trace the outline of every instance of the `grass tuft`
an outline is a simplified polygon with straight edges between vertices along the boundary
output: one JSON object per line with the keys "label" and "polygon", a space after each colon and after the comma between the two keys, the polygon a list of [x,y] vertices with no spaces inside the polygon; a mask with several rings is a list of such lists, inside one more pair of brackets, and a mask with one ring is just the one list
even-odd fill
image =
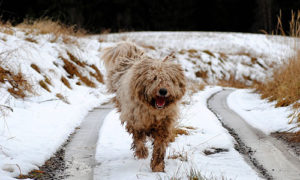
{"label": "grass tuft", "polygon": [[85,67],[86,63],[80,61],[78,58],[68,51],[67,50],[67,55],[68,55],[70,60],[74,62],[76,64],[82,67]]}
{"label": "grass tuft", "polygon": [[212,52],[208,50],[206,50],[202,51],[210,56],[214,57],[215,59],[215,56]]}
{"label": "grass tuft", "polygon": [[62,75],[61,79],[62,83],[67,87],[70,89],[72,89],[70,84],[68,80],[64,77]]}
{"label": "grass tuft", "polygon": [[196,77],[201,78],[204,80],[208,78],[208,74],[207,73],[209,72],[200,70],[196,72],[195,73]]}
{"label": "grass tuft", "polygon": [[70,78],[73,78],[75,76],[79,77],[80,80],[86,85],[90,87],[95,88],[96,86],[97,85],[85,76],[80,73],[76,65],[73,63],[69,61],[61,56],[59,58],[63,60],[64,64],[63,68],[65,69],[68,74],[69,74]]}
{"label": "grass tuft", "polygon": [[46,76],[44,76],[44,80],[48,85],[52,85],[51,80]]}
{"label": "grass tuft", "polygon": [[37,72],[40,74],[41,72],[40,68],[35,64],[32,64],[30,65],[31,67],[32,68]]}
{"label": "grass tuft", "polygon": [[49,92],[51,92],[48,86],[45,81],[41,80],[40,79],[39,84],[41,87]]}
{"label": "grass tuft", "polygon": [[188,133],[189,130],[193,130],[193,127],[187,126],[189,127],[185,127],[186,126],[182,127],[176,127],[173,131],[171,138],[171,140],[169,141],[174,142],[176,138],[177,137],[181,135],[189,135],[189,131]]}
{"label": "grass tuft", "polygon": [[197,53],[197,50],[193,49],[190,49],[186,51],[191,54],[196,53]]}
{"label": "grass tuft", "polygon": [[67,104],[70,104],[66,97],[59,93],[57,93],[56,96],[58,98],[62,101]]}
{"label": "grass tuft", "polygon": [[97,68],[94,64],[89,66],[93,69],[94,69],[95,73],[90,72],[90,75],[96,78],[97,81],[101,83],[104,83],[103,76],[98,68]]}
{"label": "grass tuft", "polygon": [[9,83],[11,87],[10,86],[7,90],[10,94],[16,98],[25,98],[28,94],[32,94],[34,93],[32,87],[32,85],[25,79],[24,75],[20,72],[19,72],[16,74],[0,66],[0,83],[6,84],[4,83],[8,82]]}
{"label": "grass tuft", "polygon": [[68,26],[64,24],[59,21],[56,21],[49,18],[42,18],[44,19],[32,20],[28,20],[30,19],[25,20],[21,23],[16,26],[16,27],[25,29],[27,32],[35,34],[53,34],[56,36],[67,35],[78,36],[82,36],[86,34],[86,33],[84,30],[80,29],[78,29],[76,25],[70,26]]}
{"label": "grass tuft", "polygon": [[27,37],[23,40],[25,40],[32,43],[36,43],[37,45],[38,41],[30,37]]}

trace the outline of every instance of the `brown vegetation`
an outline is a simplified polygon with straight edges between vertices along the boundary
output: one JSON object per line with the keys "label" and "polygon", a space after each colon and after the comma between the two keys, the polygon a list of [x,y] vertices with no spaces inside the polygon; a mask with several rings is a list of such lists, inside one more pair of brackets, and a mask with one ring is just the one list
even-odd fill
{"label": "brown vegetation", "polygon": [[79,77],[80,80],[86,85],[90,87],[91,87],[95,88],[96,86],[97,85],[85,76],[80,73],[76,65],[68,60],[62,57],[63,56],[58,57],[63,60],[64,64],[63,68],[65,69],[68,74],[69,74],[70,78],[73,78],[75,76]]}
{"label": "brown vegetation", "polygon": [[97,81],[101,83],[104,83],[103,76],[99,69],[98,69],[94,64],[89,66],[96,71],[95,72],[95,73],[90,72],[90,75],[96,78]]}
{"label": "brown vegetation", "polygon": [[82,67],[85,67],[86,65],[86,63],[85,62],[81,62],[78,58],[68,51],[67,50],[67,55],[68,55],[70,60],[71,60],[76,64]]}
{"label": "brown vegetation", "polygon": [[207,71],[203,71],[199,70],[200,71],[195,72],[196,77],[202,78],[204,80],[208,78]]}
{"label": "brown vegetation", "polygon": [[234,74],[231,74],[228,80],[224,79],[218,81],[218,85],[220,86],[227,87],[244,88],[248,88],[251,86],[246,85],[245,82],[241,81],[236,79]]}
{"label": "brown vegetation", "polygon": [[56,96],[58,98],[64,102],[64,103],[69,104],[70,104],[66,97],[59,93],[57,93]]}
{"label": "brown vegetation", "polygon": [[27,32],[37,34],[53,34],[57,36],[64,35],[81,36],[85,35],[86,32],[84,30],[80,29],[78,29],[75,25],[71,26],[64,25],[64,24],[58,21],[55,21],[48,18],[43,18],[45,19],[33,20],[23,20],[25,21],[21,23],[16,26],[16,27],[25,29],[30,30]]}
{"label": "brown vegetation", "polygon": [[0,32],[10,35],[14,35],[15,32],[12,28],[12,26],[10,22],[4,22],[0,21]]}
{"label": "brown vegetation", "polygon": [[40,68],[35,64],[31,64],[31,68],[32,68],[37,72],[40,74],[41,72]]}
{"label": "brown vegetation", "polygon": [[45,81],[41,80],[40,79],[39,84],[41,87],[49,92],[51,92],[51,91]]}
{"label": "brown vegetation", "polygon": [[38,41],[30,37],[27,37],[23,40],[25,40],[32,43],[36,43],[37,45]]}
{"label": "brown vegetation", "polygon": [[[296,42],[300,36],[300,11],[298,11],[297,15],[292,11],[292,19],[290,22],[290,31],[288,35],[295,37],[295,42],[291,43],[291,47],[295,49],[295,54],[289,59],[288,59],[287,63],[280,67],[274,70],[272,78],[263,83],[257,83],[255,86],[256,90],[260,93],[262,98],[266,98],[271,101],[276,101],[276,107],[280,107],[292,105],[296,110],[296,114],[297,122],[300,123],[300,113],[297,114],[300,108],[299,104],[300,96],[300,50]],[[282,35],[286,35],[286,34],[282,27],[281,16],[278,16],[278,28],[276,31],[276,33],[280,32]],[[300,139],[300,132],[295,134],[295,138],[292,138],[289,140],[293,141],[296,139]]]}
{"label": "brown vegetation", "polygon": [[12,86],[6,90],[13,96],[17,98],[24,98],[29,94],[33,94],[32,86],[28,82],[25,78],[23,74],[20,72],[16,74],[12,72],[7,69],[3,68],[0,65],[0,83],[6,84],[5,83],[7,82]]}
{"label": "brown vegetation", "polygon": [[61,80],[65,86],[69,88],[70,89],[72,89],[70,84],[68,80],[64,77],[62,75]]}

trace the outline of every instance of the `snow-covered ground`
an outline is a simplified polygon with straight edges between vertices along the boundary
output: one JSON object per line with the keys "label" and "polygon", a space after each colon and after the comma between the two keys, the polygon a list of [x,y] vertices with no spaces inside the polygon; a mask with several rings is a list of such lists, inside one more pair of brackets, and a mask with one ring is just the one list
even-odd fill
{"label": "snow-covered ground", "polygon": [[[54,35],[28,35],[24,32],[14,28],[16,34],[10,35],[11,34],[0,33],[0,66],[12,73],[22,72],[34,91],[33,94],[27,92],[27,96],[23,99],[12,96],[7,90],[11,85],[8,80],[4,83],[0,83],[0,144],[0,179],[9,179],[24,174],[43,165],[58,149],[81,122],[88,112],[90,110],[98,106],[107,99],[106,90],[104,85],[96,80],[90,73],[97,73],[87,65],[94,65],[102,71],[104,70],[100,64],[98,49],[100,45],[97,40],[83,39],[76,39],[69,36],[69,43],[64,43],[62,37],[58,38],[55,42],[51,41]],[[64,70],[64,63],[60,56],[71,62],[68,52],[77,57],[81,62],[85,62],[87,67],[83,68],[76,65],[78,71],[91,80],[97,85],[94,89],[87,86],[76,76],[70,77],[70,74]],[[43,80],[51,92],[49,92],[41,87],[39,82]],[[61,77],[63,77],[70,83],[70,89],[62,83]],[[40,73],[35,70],[30,66],[34,63],[39,69]],[[24,39],[31,37],[37,42],[32,42]],[[57,94],[61,95],[63,100],[58,99]],[[46,82],[47,78],[50,82],[50,84]]]}
{"label": "snow-covered ground", "polygon": [[296,132],[300,130],[300,126],[297,127],[297,118],[293,117],[295,115],[295,111],[290,107],[281,107],[275,108],[276,102],[270,102],[261,99],[259,94],[254,93],[253,90],[245,89],[240,89],[242,90],[237,90],[230,94],[227,99],[228,106],[237,113],[244,119],[252,126],[262,131],[266,134],[269,134],[273,132],[281,132],[283,131]]}
{"label": "snow-covered ground", "polygon": [[[22,72],[28,82],[32,85],[34,93],[28,93],[25,99],[16,98],[6,91],[13,85],[6,81],[0,85],[0,179],[12,179],[21,174],[25,174],[43,164],[57,150],[80,123],[88,111],[106,101],[110,96],[106,94],[105,86],[96,80],[97,71],[92,67],[96,67],[105,75],[105,70],[100,60],[102,49],[122,40],[132,40],[141,46],[151,55],[155,57],[164,57],[172,52],[177,56],[177,60],[184,68],[187,77],[199,82],[214,83],[219,79],[227,79],[231,76],[248,83],[254,80],[262,81],[265,77],[270,75],[273,68],[280,64],[293,53],[286,38],[277,38],[261,35],[230,33],[186,32],[152,32],[126,33],[80,37],[72,37],[64,35],[57,38],[51,34],[38,34],[15,28],[11,28],[14,33],[6,33],[0,30],[0,66],[12,73]],[[222,176],[237,179],[248,177],[257,178],[257,174],[250,169],[233,147],[234,141],[222,127],[213,114],[206,108],[205,101],[208,95],[220,88],[208,88],[204,91],[195,94],[190,98],[185,96],[186,105],[182,105],[181,123],[185,126],[195,126],[196,130],[190,130],[190,135],[178,137],[168,150],[168,155],[172,156],[182,152],[186,152],[187,162],[176,159],[167,159],[166,174],[159,174],[151,173],[149,169],[149,159],[143,161],[134,159],[130,150],[130,139],[118,122],[118,115],[115,111],[111,112],[106,121],[100,133],[100,141],[98,145],[97,160],[101,164],[105,161],[110,168],[99,165],[100,170],[105,172],[108,178],[112,178],[116,167],[123,167],[117,171],[127,177],[173,177],[185,177],[191,166],[205,175],[216,177]],[[66,67],[66,60],[78,69],[78,73],[95,83],[95,87],[88,87],[77,74],[71,75]],[[229,151],[204,156],[203,150],[216,151],[212,148],[223,148]],[[109,150],[111,154],[104,156],[107,146],[106,142],[111,144],[114,149]],[[41,87],[40,81],[46,82],[50,92]],[[67,87],[62,81],[62,77],[69,81],[71,89]],[[33,68],[32,63],[39,67],[40,73]],[[112,133],[119,135],[107,139]],[[289,118],[285,118],[282,122],[287,124]],[[57,98],[58,93],[64,98]],[[121,149],[117,149],[116,141]],[[106,128],[112,126],[117,129]]]}
{"label": "snow-covered ground", "polygon": [[[199,92],[191,96],[185,96],[184,102],[189,103],[181,106],[181,117],[179,121],[179,127],[187,127],[188,135],[182,135],[176,138],[175,142],[171,143],[166,153],[166,173],[152,173],[150,166],[151,150],[147,159],[143,160],[138,160],[134,158],[132,150],[129,149],[133,139],[128,134],[123,126],[121,126],[118,113],[114,110],[107,116],[101,129],[97,148],[96,159],[99,166],[95,168],[96,174],[99,174],[99,179],[108,179],[106,180],[121,179],[127,180],[136,179],[188,179],[191,170],[195,170],[205,177],[220,179],[224,178],[229,179],[260,179],[255,171],[245,162],[243,158],[234,148],[234,140],[230,135],[227,130],[223,128],[220,122],[217,118],[207,107],[206,100],[214,93],[222,89],[219,87],[208,87],[203,91]],[[151,143],[147,143],[149,149],[153,149]]]}

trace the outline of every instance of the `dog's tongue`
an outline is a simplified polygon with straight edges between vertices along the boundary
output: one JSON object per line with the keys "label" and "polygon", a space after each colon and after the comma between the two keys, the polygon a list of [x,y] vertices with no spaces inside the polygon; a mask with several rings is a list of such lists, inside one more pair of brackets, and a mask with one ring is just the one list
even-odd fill
{"label": "dog's tongue", "polygon": [[163,107],[165,104],[165,98],[163,97],[157,97],[156,99],[156,103],[158,107]]}

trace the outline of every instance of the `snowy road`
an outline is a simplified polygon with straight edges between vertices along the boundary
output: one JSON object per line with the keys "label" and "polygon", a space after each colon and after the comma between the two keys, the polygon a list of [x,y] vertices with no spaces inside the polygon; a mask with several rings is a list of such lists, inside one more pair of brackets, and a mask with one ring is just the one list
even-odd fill
{"label": "snowy road", "polygon": [[266,135],[259,130],[254,128],[248,124],[238,115],[229,108],[227,104],[227,96],[234,90],[225,90],[217,93],[211,97],[208,101],[208,105],[212,111],[219,115],[222,122],[228,130],[238,135],[235,138],[241,146],[247,149],[246,156],[247,161],[253,166],[257,166],[255,168],[268,179],[287,179],[294,180],[299,179],[300,175],[300,163],[299,158],[295,156],[289,152],[287,147],[281,142],[271,137]]}
{"label": "snowy road", "polygon": [[[298,158],[289,153],[287,147],[282,143],[247,124],[243,119],[229,108],[227,104],[227,96],[234,90],[223,90],[211,96],[208,100],[208,105],[213,112],[219,115],[219,117],[231,134],[237,141],[239,145],[237,147],[238,151],[243,154],[247,163],[261,175],[261,177],[268,179],[297,179],[300,175],[300,162]],[[64,175],[68,179],[78,180],[81,179],[101,179],[103,171],[100,166],[96,164],[95,155],[96,147],[98,139],[99,130],[105,118],[110,111],[112,107],[108,106],[102,106],[90,112],[83,122],[66,148],[65,160],[68,168],[66,170]],[[103,128],[111,131],[113,126],[108,126],[111,128]],[[129,156],[131,157],[131,152],[127,146],[126,148],[129,152]],[[116,121],[119,128],[119,122],[117,117]],[[116,146],[121,147],[121,146],[118,142]],[[137,159],[132,161],[138,163]],[[136,172],[130,172],[127,173],[131,173],[136,174]],[[114,133],[118,133],[115,130]]]}

